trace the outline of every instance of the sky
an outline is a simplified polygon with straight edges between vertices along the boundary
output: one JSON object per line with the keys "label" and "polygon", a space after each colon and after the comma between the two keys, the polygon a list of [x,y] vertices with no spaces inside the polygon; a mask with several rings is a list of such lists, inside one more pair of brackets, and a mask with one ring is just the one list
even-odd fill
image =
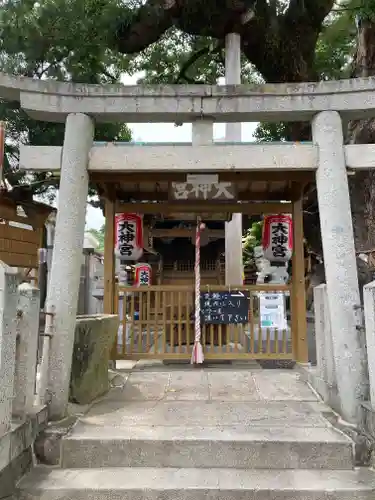
{"label": "sky", "polygon": [[[132,138],[134,142],[155,142],[159,143],[166,142],[174,142],[178,143],[185,142],[191,142],[192,138],[191,134],[192,124],[185,124],[178,127],[170,123],[141,123],[131,124],[128,125],[132,132]],[[86,220],[86,229],[94,228],[99,229],[104,223],[104,218],[100,209],[96,209],[88,204]],[[257,123],[242,123],[242,141],[247,142],[254,141],[253,136]],[[214,139],[217,140],[223,139],[225,135],[225,124],[221,123],[214,125]],[[123,76],[122,81],[125,85],[132,85],[136,84],[141,75],[135,75],[132,77]]]}

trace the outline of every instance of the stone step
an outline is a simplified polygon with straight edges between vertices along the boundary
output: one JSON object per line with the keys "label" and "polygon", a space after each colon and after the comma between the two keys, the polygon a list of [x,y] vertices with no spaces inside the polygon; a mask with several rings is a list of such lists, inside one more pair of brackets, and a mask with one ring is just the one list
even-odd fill
{"label": "stone step", "polygon": [[18,500],[154,500],[158,498],[166,500],[249,500],[373,500],[375,496],[375,472],[368,470],[342,471],[292,470],[245,470],[223,469],[143,468],[73,469],[53,469],[37,468],[21,480],[18,487]]}
{"label": "stone step", "polygon": [[351,440],[344,435],[330,427],[268,427],[245,427],[151,426],[107,427],[90,425],[79,423],[70,435],[62,441],[62,468],[137,467],[179,467],[183,468],[206,467],[277,469],[351,469],[353,465],[353,445]]}

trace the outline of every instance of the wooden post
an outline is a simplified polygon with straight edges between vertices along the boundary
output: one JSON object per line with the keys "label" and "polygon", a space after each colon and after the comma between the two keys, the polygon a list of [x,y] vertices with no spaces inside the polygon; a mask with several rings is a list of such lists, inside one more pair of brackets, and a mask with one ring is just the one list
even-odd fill
{"label": "wooden post", "polygon": [[115,306],[114,302],[115,298],[115,270],[114,247],[115,214],[115,203],[106,198],[105,203],[105,230],[104,253],[104,298],[103,309],[105,314],[113,314],[115,310]]}
{"label": "wooden post", "polygon": [[300,363],[308,363],[307,321],[306,316],[306,302],[305,279],[304,252],[303,219],[303,205],[302,186],[298,185],[296,192],[296,197],[292,204],[293,230],[293,247],[292,270],[292,322],[293,344],[293,351],[296,361]]}

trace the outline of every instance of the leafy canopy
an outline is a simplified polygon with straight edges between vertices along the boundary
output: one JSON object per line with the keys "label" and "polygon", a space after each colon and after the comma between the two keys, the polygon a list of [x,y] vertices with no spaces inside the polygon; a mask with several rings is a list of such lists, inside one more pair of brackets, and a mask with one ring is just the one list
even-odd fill
{"label": "leafy canopy", "polygon": [[[37,2],[29,0],[10,0],[2,2],[2,8],[0,12],[0,71],[35,78],[101,84],[119,82],[121,75],[127,66],[127,58],[109,49],[105,29],[117,6],[116,2],[90,0],[48,0]],[[0,119],[6,122],[6,141],[4,165],[4,174],[9,188],[24,184],[30,184],[32,193],[41,194],[48,192],[53,197],[55,191],[50,189],[57,182],[46,174],[26,175],[18,170],[19,153],[18,149],[19,143],[35,145],[62,145],[64,134],[64,124],[47,123],[33,120],[21,110],[18,103],[0,101]],[[97,124],[95,132],[95,141],[128,141],[132,138],[129,128],[120,122],[110,124]]]}
{"label": "leafy canopy", "polygon": [[[254,12],[254,19],[249,20],[253,31],[243,33],[244,42],[253,44],[267,43],[266,52],[282,54],[285,61],[293,58],[276,34],[287,22],[292,21],[291,30],[313,16],[320,19],[330,10],[331,0],[318,0],[301,2],[297,0],[239,1],[229,8],[230,2],[215,1],[215,9],[209,9],[210,1],[202,12],[202,1],[186,0],[183,9],[172,13],[175,17],[164,25],[158,24],[165,12],[160,10],[160,0],[2,0],[0,14],[0,70],[29,77],[99,84],[119,82],[122,74],[142,73],[142,83],[217,83],[224,75],[224,37],[218,35],[223,12],[231,16],[242,12],[246,3],[247,13]],[[337,0],[322,26],[317,41],[307,33],[302,33],[301,44],[306,39],[313,48],[314,57],[305,59],[310,66],[307,73],[323,80],[348,76],[356,41],[357,26],[356,17],[373,17],[375,10],[375,0]],[[18,143],[27,143],[38,145],[62,145],[64,125],[33,121],[14,103],[0,102],[0,119],[7,121],[7,135],[5,173],[10,186],[33,181],[33,192],[42,193],[54,182],[45,182],[46,174],[26,178],[18,170]],[[242,78],[245,83],[259,83],[268,80],[269,70],[279,60],[267,61],[262,66],[256,56],[259,51],[253,49],[252,54],[247,50],[242,59]],[[121,35],[128,45],[136,38],[136,27],[147,28],[145,37],[157,28],[161,34],[141,52],[127,53],[121,47]],[[96,126],[96,140],[130,140],[130,132],[126,125],[116,123]],[[261,124],[255,134],[257,141],[284,140],[289,132],[284,124]],[[203,29],[203,16],[207,16],[210,25]],[[258,29],[263,38],[252,40]],[[176,1],[162,3],[177,6],[182,2]],[[297,76],[301,69],[296,62],[294,70]],[[152,10],[154,17],[148,15]],[[199,25],[202,29],[194,29]]]}

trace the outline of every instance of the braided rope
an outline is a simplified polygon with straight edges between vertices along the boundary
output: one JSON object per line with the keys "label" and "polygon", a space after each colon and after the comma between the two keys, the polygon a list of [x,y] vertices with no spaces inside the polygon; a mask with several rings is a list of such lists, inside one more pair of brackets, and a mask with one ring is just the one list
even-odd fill
{"label": "braided rope", "polygon": [[197,219],[196,235],[195,244],[195,341],[192,353],[191,361],[192,365],[194,363],[200,364],[204,362],[203,349],[201,343],[201,333],[200,310],[200,250],[201,228],[201,220],[199,216]]}

